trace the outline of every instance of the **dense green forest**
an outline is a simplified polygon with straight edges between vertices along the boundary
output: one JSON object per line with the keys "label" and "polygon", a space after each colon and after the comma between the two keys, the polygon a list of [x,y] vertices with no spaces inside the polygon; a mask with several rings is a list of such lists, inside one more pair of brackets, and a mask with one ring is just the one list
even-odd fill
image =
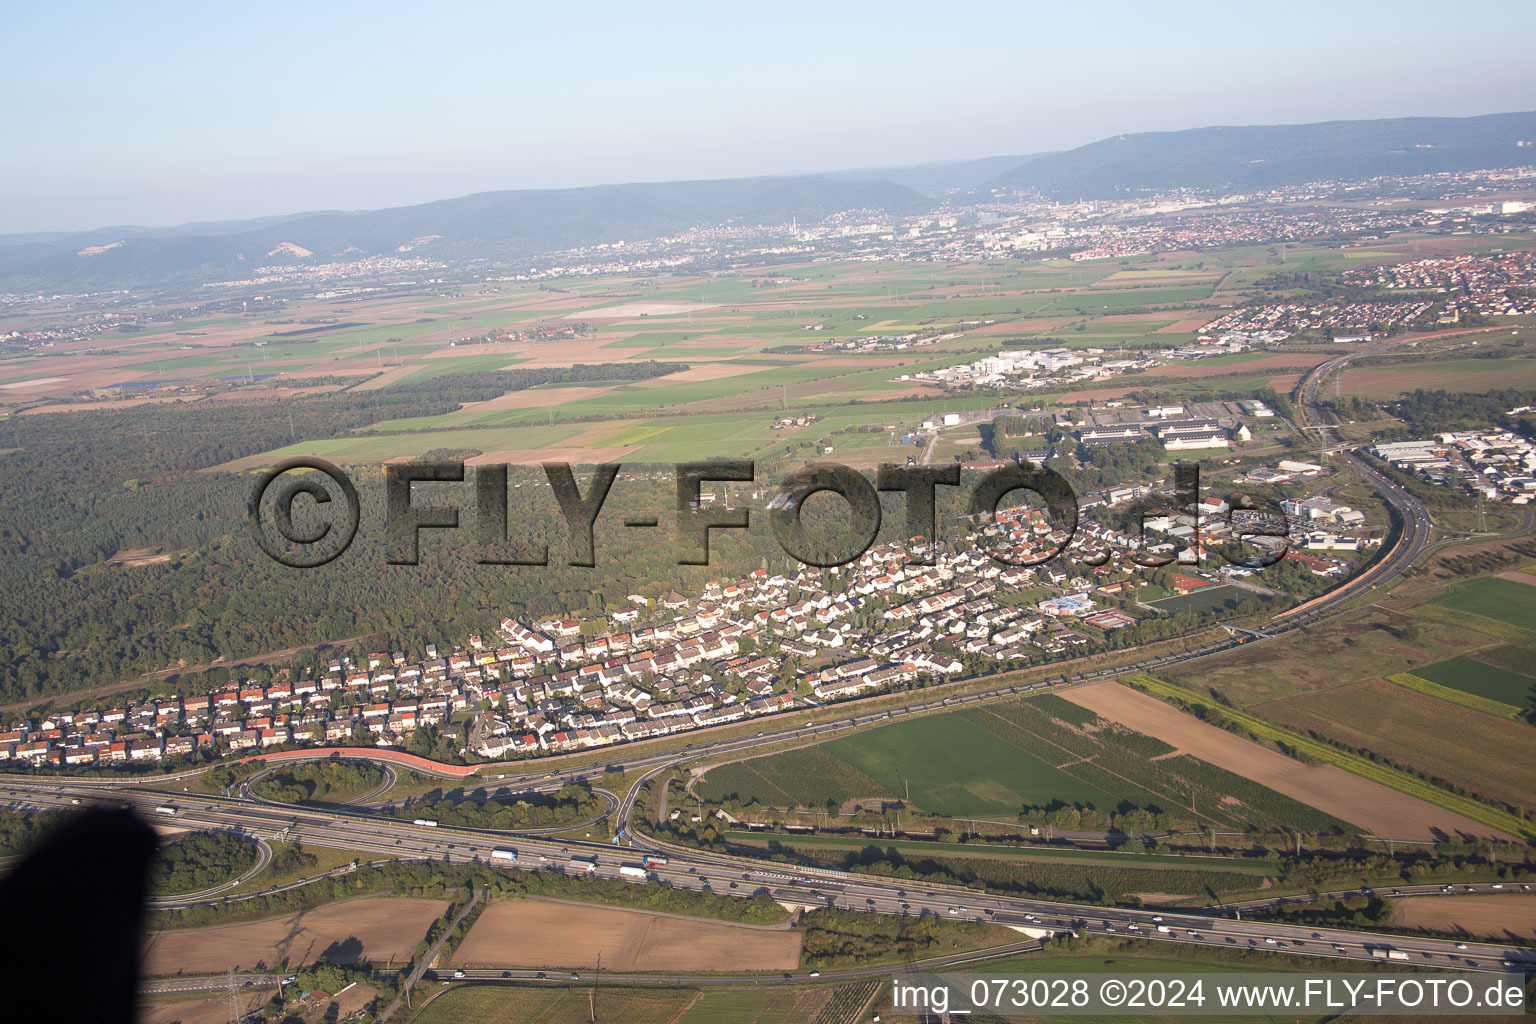
{"label": "dense green forest", "polygon": [[[422,545],[431,555],[418,568],[386,567],[383,556],[383,484],[376,476],[359,479],[365,525],[349,555],[318,571],[297,571],[270,561],[251,542],[246,510],[253,479],[206,469],[303,439],[333,437],[380,419],[438,414],[510,390],[569,380],[638,378],[676,371],[682,364],[639,363],[454,375],[357,394],[345,393],[273,403],[152,404],[121,410],[10,418],[1,424],[0,474],[0,667],[0,701],[66,692],[162,669],[202,665],[316,642],[366,637],[419,651],[426,639],[461,641],[464,633],[489,627],[510,611],[554,612],[597,604],[598,570],[575,570],[563,564],[559,546],[548,569],[479,566],[469,511],[465,529],[447,543]],[[557,507],[547,489],[512,488],[511,521],[530,525],[531,540],[560,542]],[[646,546],[654,564],[606,573],[671,586],[677,574],[661,546]],[[114,554],[139,549],[162,552],[167,560],[137,565],[112,564]],[[666,487],[647,497],[650,510],[671,508],[673,492]],[[467,510],[473,506],[473,485],[449,490]],[[618,508],[625,492],[618,486],[608,505]]]}
{"label": "dense green forest", "polygon": [[375,765],[355,761],[329,760],[304,764],[279,770],[255,783],[252,788],[261,797],[287,803],[344,803],[373,791],[383,783],[385,778],[384,771]]}
{"label": "dense green forest", "polygon": [[161,847],[151,865],[150,877],[151,891],[158,894],[178,894],[199,892],[230,880],[251,868],[256,863],[256,850],[251,843],[230,833],[220,832],[193,832],[177,838]]}
{"label": "dense green forest", "polygon": [[524,793],[512,798],[497,798],[483,790],[468,791],[460,790],[445,794],[439,789],[391,809],[396,818],[425,818],[449,825],[502,831],[573,826],[595,818],[605,807],[604,801],[582,786],[568,783],[555,793]]}
{"label": "dense green forest", "polygon": [[26,853],[42,838],[60,824],[70,812],[66,810],[19,811],[9,810],[0,810],[0,857],[8,857]]}

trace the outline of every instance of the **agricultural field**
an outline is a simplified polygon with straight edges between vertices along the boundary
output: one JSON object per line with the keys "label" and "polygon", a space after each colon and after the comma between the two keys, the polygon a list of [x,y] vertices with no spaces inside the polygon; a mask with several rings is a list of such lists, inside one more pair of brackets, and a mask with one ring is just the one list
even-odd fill
{"label": "agricultural field", "polygon": [[882,989],[882,981],[865,979],[833,988],[827,985],[792,987],[707,989],[678,1024],[803,1024],[860,1024],[868,1018],[860,1013]]}
{"label": "agricultural field", "polygon": [[851,800],[866,799],[894,799],[898,795],[887,786],[861,771],[823,746],[813,746],[774,755],[731,762],[711,770],[693,786],[701,797],[712,802],[734,797],[745,803],[755,800],[763,805],[781,807],[823,807],[830,801],[840,805]]}
{"label": "agricultural field", "polygon": [[371,897],[329,904],[310,911],[264,920],[205,928],[165,930],[148,938],[144,970],[147,976],[202,973],[219,974],[234,968],[253,969],[259,962],[275,970],[282,966],[292,969],[309,964],[323,955],[333,963],[398,962],[408,959],[431,925],[447,909],[447,901],[390,897]]}
{"label": "agricultural field", "polygon": [[1219,693],[1223,699],[1243,708],[1339,685],[1342,680],[1381,677],[1400,672],[1418,672],[1420,667],[1444,660],[1449,652],[1466,652],[1490,642],[1490,638],[1455,624],[1444,623],[1375,606],[1342,615],[1321,627],[1293,633],[1254,645],[1245,645],[1185,666],[1169,667],[1167,678],[1193,688]]}
{"label": "agricultural field", "polygon": [[1536,358],[1491,358],[1487,359],[1453,359],[1393,366],[1350,368],[1343,373],[1339,386],[1340,392],[1377,400],[1394,398],[1418,389],[1457,392],[1483,392],[1500,388],[1528,388],[1536,386]]}
{"label": "agricultural field", "polygon": [[[1491,664],[1476,656],[1463,655],[1417,669],[1413,674],[1441,685],[1518,708],[1536,706],[1536,677]],[[1536,668],[1536,662],[1527,661],[1526,666]]]}
{"label": "agricultural field", "polygon": [[[230,1024],[230,999],[226,993],[210,998],[162,998],[142,999],[137,1020],[142,1024]],[[262,1005],[270,1001],[270,993],[266,990],[245,990],[239,993],[239,1005],[247,1014],[259,1010]]]}
{"label": "agricultural field", "polygon": [[1139,811],[1149,822],[1159,814],[1175,820],[1226,827],[1300,827],[1316,831],[1349,832],[1350,823],[1196,757],[1184,756],[1172,745],[1100,718],[1096,713],[1053,694],[901,722],[807,748],[732,763],[710,770],[694,786],[703,799],[765,806],[849,809],[860,801],[901,800],[913,808],[944,817],[980,817],[1045,812],[1081,818],[1083,812],[1096,812],[1106,822],[1109,814]]}
{"label": "agricultural field", "polygon": [[[413,1024],[454,1024],[471,1021],[481,1024],[521,1024],[536,1021],[540,1024],[589,1024],[592,1010],[588,988],[563,985],[468,985],[456,985],[419,1004],[414,1012],[400,1018]],[[699,1002],[703,995],[698,989],[684,988],[603,986],[595,998],[600,1020],[621,1020],[629,1024],[673,1024]]]}
{"label": "agricultural field", "polygon": [[744,926],[633,910],[526,899],[510,899],[494,902],[480,916],[454,954],[455,964],[469,965],[567,968],[593,968],[600,953],[604,967],[618,971],[792,971],[800,962],[801,934],[772,926]]}
{"label": "agricultural field", "polygon": [[1454,584],[1448,592],[1431,600],[1429,605],[1500,622],[1524,631],[1536,631],[1536,587],[1494,577],[1483,577]]}
{"label": "agricultural field", "polygon": [[[439,415],[379,421],[349,437],[306,438],[261,457],[301,454],[360,461],[414,456],[435,448],[466,447],[519,462],[553,458],[665,462],[710,456],[777,457],[794,445],[831,444],[854,465],[873,465],[886,454],[845,437],[828,439],[823,423],[771,432],[773,415],[858,402],[884,405],[878,417],[903,430],[968,400],[898,377],[1014,345],[1122,346],[1179,344],[1210,317],[1201,304],[1243,296],[1247,273],[1273,261],[1244,247],[1193,269],[1167,258],[1019,266],[998,263],[916,268],[903,264],[821,263],[779,267],[784,275],[723,279],[695,276],[557,281],[540,288],[508,287],[496,295],[408,295],[352,302],[318,298],[295,301],[280,314],[219,315],[61,349],[29,361],[2,400],[34,407],[87,390],[99,399],[89,407],[201,396],[201,386],[220,381],[253,397],[282,397],[295,384],[309,391],[371,391],[391,384],[500,369],[656,360],[678,364],[675,373],[645,381],[603,380],[510,393]],[[1254,369],[1289,369],[1314,361],[1315,355],[1246,354],[1160,368],[1155,376],[1175,387],[1187,376],[1223,388],[1268,381]],[[909,331],[957,334],[941,343],[885,352],[816,351],[821,343]],[[975,437],[966,432],[943,438],[938,462],[975,447]],[[685,424],[657,423],[658,411],[689,414]],[[702,417],[747,418],[722,432]],[[1332,263],[1339,257],[1318,252],[1306,259]],[[1126,378],[1128,389],[1147,385],[1143,378]]]}
{"label": "agricultural field", "polygon": [[[754,800],[769,806],[822,806],[871,798],[908,799],[917,808],[948,816],[1015,814],[1024,807],[1084,803],[1110,808],[1117,800],[998,738],[978,731],[959,715],[941,715],[883,727],[812,748],[745,761],[719,783],[712,770],[697,786],[706,800],[733,796],[744,803]],[[743,774],[749,770],[760,782]]]}
{"label": "agricultural field", "polygon": [[1496,717],[1370,678],[1328,690],[1258,705],[1250,709],[1264,718],[1300,731],[1332,739],[1352,749],[1367,749],[1473,792],[1516,806],[1529,802],[1536,791],[1536,732],[1526,723]]}
{"label": "agricultural field", "polygon": [[[1437,836],[1451,833],[1502,838],[1533,834],[1523,816],[1446,787],[1378,759],[1332,745],[1249,712],[1220,704],[1204,692],[1185,688],[1145,674],[1126,677],[1138,690],[1115,684],[1096,684],[1073,692],[1076,700],[1097,692],[1112,705],[1125,703],[1152,721],[1162,718],[1157,733],[1162,729],[1185,732],[1189,743],[1206,744],[1234,763],[1235,770],[1252,777],[1257,773],[1242,766],[1252,762],[1277,774],[1276,790],[1311,783],[1320,797],[1359,807],[1350,817],[1387,836]],[[1285,778],[1289,759],[1245,738],[1238,747],[1222,750],[1222,736],[1238,739],[1239,732],[1290,751],[1321,769],[1341,768],[1344,778],[1324,770],[1309,779]],[[1205,718],[1228,725],[1235,732],[1227,732],[1168,705],[1157,708],[1165,700],[1199,710]],[[1102,689],[1108,685],[1136,696],[1137,701],[1122,700],[1122,693]]]}
{"label": "agricultural field", "polygon": [[1393,926],[1451,935],[1528,943],[1536,940],[1536,895],[1501,894],[1497,895],[1460,895],[1445,897],[1410,897],[1393,900]]}
{"label": "agricultural field", "polygon": [[1070,688],[1062,697],[1088,708],[1109,720],[1136,726],[1191,755],[1379,835],[1429,837],[1438,828],[1456,828],[1474,832],[1486,831],[1474,822],[1413,797],[1359,777],[1330,764],[1307,765],[1253,742],[1204,722],[1150,696],[1113,682]]}

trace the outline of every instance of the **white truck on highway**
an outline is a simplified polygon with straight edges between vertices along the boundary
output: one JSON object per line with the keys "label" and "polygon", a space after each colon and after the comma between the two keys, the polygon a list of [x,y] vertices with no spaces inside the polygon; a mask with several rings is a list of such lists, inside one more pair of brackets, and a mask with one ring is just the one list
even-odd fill
{"label": "white truck on highway", "polygon": [[619,868],[620,875],[626,878],[642,882],[648,880],[648,873],[645,867],[641,865],[627,864],[622,864]]}
{"label": "white truck on highway", "polygon": [[508,848],[494,848],[491,852],[491,859],[493,862],[510,863],[515,863],[517,859],[517,854],[516,850]]}
{"label": "white truck on highway", "polygon": [[420,818],[413,820],[414,826],[433,827],[437,827],[438,823],[435,820]]}
{"label": "white truck on highway", "polygon": [[169,805],[159,805],[154,809],[157,814],[173,816],[178,813],[176,807]]}
{"label": "white truck on highway", "polygon": [[596,858],[578,857],[571,857],[567,866],[571,872],[590,873],[595,873],[597,868]]}
{"label": "white truck on highway", "polygon": [[1410,959],[1407,953],[1398,949],[1382,946],[1369,948],[1368,952],[1371,957],[1384,960],[1406,961]]}

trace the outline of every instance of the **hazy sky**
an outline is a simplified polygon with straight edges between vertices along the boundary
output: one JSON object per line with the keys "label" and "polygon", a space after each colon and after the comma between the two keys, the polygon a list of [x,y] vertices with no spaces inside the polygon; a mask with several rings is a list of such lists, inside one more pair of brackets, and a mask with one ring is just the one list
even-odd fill
{"label": "hazy sky", "polygon": [[0,15],[0,62],[7,94],[0,108],[0,233],[247,217],[327,208],[356,209],[419,202],[485,190],[829,170],[1068,148],[1121,132],[1416,115],[1456,116],[1536,108],[1535,3],[1457,3],[1117,4],[793,3],[458,5],[424,3],[92,4],[12,0]]}

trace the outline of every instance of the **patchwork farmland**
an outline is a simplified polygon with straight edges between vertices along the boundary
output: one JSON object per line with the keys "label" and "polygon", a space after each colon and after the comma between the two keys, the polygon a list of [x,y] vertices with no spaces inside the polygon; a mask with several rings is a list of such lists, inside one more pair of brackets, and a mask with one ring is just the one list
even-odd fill
{"label": "patchwork farmland", "polygon": [[1026,811],[1080,808],[1106,813],[1137,810],[1193,824],[1233,827],[1288,824],[1322,832],[1352,832],[1352,823],[1147,736],[1049,693],[1029,699],[905,721],[811,747],[730,763],[708,770],[693,786],[701,799],[771,807],[840,808],[861,801],[899,800],[932,815],[956,818],[1021,814]]}

